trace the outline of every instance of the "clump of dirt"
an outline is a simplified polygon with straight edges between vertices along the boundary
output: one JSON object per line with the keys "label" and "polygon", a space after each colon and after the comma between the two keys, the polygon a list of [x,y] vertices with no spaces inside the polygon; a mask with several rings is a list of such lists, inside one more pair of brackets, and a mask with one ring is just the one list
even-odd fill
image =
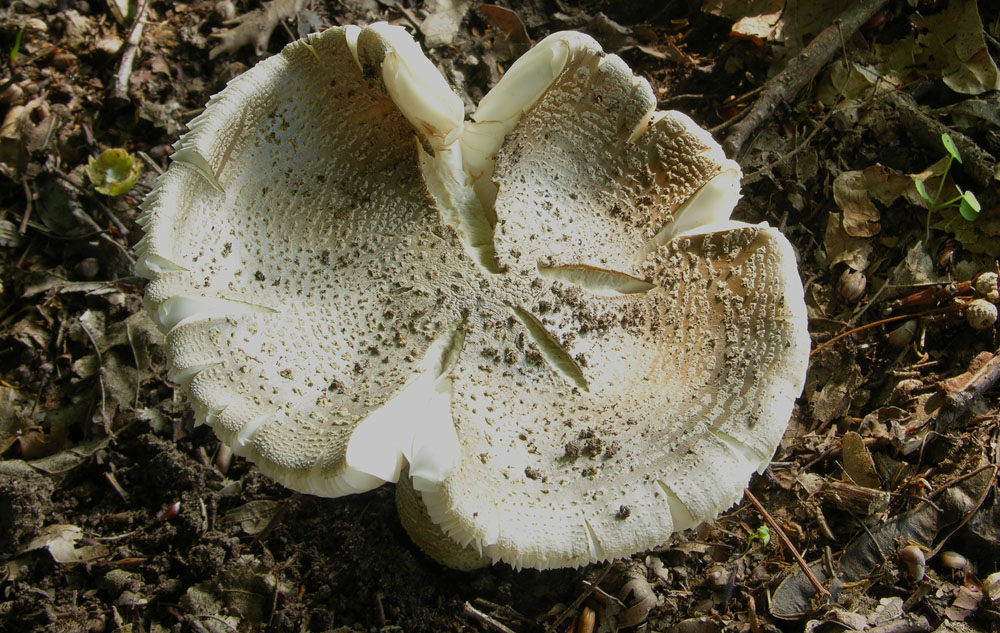
{"label": "clump of dirt", "polygon": [[50,520],[52,513],[51,497],[54,489],[53,483],[43,476],[29,472],[25,472],[18,476],[0,474],[0,551],[12,552],[36,535],[39,527]]}

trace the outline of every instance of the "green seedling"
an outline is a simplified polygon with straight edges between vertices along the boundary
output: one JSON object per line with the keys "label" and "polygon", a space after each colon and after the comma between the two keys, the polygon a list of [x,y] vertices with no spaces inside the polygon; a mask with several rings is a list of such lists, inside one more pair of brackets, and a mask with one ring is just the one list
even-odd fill
{"label": "green seedling", "polygon": [[18,56],[22,43],[23,36],[25,31],[25,27],[22,27],[18,32],[15,38],[14,44],[9,54],[9,61],[12,66],[16,65]]}
{"label": "green seedling", "polygon": [[963,191],[956,183],[955,187],[959,195],[950,200],[942,201],[940,199],[951,165],[955,161],[962,163],[961,155],[952,138],[947,133],[943,133],[941,137],[942,143],[948,154],[948,159],[940,179],[939,187],[932,197],[926,189],[923,181],[919,179],[914,179],[914,185],[919,195],[929,203],[925,243],[929,242],[930,226],[930,218],[932,212],[944,209],[957,207],[962,217],[971,222],[977,219],[981,208],[980,204],[972,191]]}
{"label": "green seedling", "polygon": [[766,547],[769,545],[771,538],[770,528],[766,525],[760,525],[757,530],[749,534],[746,549],[737,558],[741,558],[751,551],[755,542],[759,541],[762,547]]}
{"label": "green seedling", "polygon": [[124,149],[116,148],[103,151],[99,156],[90,158],[87,167],[88,176],[97,191],[108,196],[117,196],[125,193],[133,187],[141,171],[141,165],[135,157]]}
{"label": "green seedling", "polygon": [[762,546],[767,547],[770,542],[770,528],[766,525],[761,525],[755,532],[749,535],[748,545],[752,545],[754,541],[760,541]]}

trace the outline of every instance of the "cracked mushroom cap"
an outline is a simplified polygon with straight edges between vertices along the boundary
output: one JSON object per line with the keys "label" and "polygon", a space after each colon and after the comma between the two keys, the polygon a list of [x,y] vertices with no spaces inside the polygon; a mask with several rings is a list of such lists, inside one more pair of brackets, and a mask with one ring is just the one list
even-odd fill
{"label": "cracked mushroom cap", "polygon": [[584,34],[562,33],[548,37],[511,67],[467,122],[460,101],[402,28],[375,25],[337,28],[293,44],[237,79],[212,100],[177,146],[173,164],[146,202],[138,271],[148,277],[147,308],[167,334],[172,376],[187,389],[200,419],[275,479],[295,489],[333,497],[397,480],[402,521],[420,547],[446,564],[466,568],[497,561],[537,568],[572,566],[633,554],[715,515],[737,501],[749,477],[768,463],[803,385],[808,347],[802,291],[790,245],[775,229],[728,220],[739,195],[740,172],[708,134],[681,113],[656,111],[650,86]]}

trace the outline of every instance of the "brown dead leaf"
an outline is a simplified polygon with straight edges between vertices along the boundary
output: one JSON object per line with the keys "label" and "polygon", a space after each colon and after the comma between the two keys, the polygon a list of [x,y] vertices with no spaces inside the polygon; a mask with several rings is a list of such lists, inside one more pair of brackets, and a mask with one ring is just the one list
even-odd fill
{"label": "brown dead leaf", "polygon": [[976,0],[950,0],[945,11],[932,15],[916,15],[913,20],[918,29],[917,43],[919,47],[914,60],[917,65],[940,71],[944,83],[955,92],[966,94],[980,94],[987,91],[1000,89],[1000,72],[989,54],[983,34],[984,30]]}
{"label": "brown dead leaf", "polygon": [[34,460],[52,455],[64,449],[67,441],[65,429],[59,427],[47,430],[37,425],[24,430],[16,439],[14,443],[17,447],[18,457],[27,460]]}
{"label": "brown dead leaf", "polygon": [[809,399],[812,406],[814,420],[819,424],[824,425],[845,414],[849,408],[854,390],[863,382],[860,370],[856,364],[852,363],[841,368],[817,391],[813,392]]}
{"label": "brown dead leaf", "polygon": [[705,0],[702,6],[702,12],[734,20],[731,30],[735,36],[785,43],[790,53],[796,52],[813,37],[830,25],[851,2],[850,0],[830,0],[826,2],[808,2],[781,0]]}
{"label": "brown dead leaf", "polygon": [[169,65],[162,55],[156,55],[150,59],[150,68],[153,73],[158,73],[170,77],[171,75],[171,71]]}
{"label": "brown dead leaf", "polygon": [[974,613],[977,609],[983,597],[983,592],[981,588],[966,585],[960,587],[953,602],[949,607],[945,609],[945,615],[949,620],[956,621],[963,621]]}
{"label": "brown dead leaf", "polygon": [[587,25],[585,31],[596,38],[607,52],[621,53],[625,50],[635,46],[636,42],[633,30],[614,21],[603,13],[598,13]]}
{"label": "brown dead leaf", "polygon": [[877,473],[871,454],[865,445],[863,438],[856,432],[852,431],[845,434],[842,440],[842,454],[844,470],[853,482],[860,486],[876,489],[881,487],[881,482]]}
{"label": "brown dead leaf", "polygon": [[829,215],[826,231],[824,237],[824,246],[827,253],[830,269],[839,263],[845,263],[854,270],[863,271],[868,267],[870,257],[873,249],[873,245],[870,239],[854,237],[848,234],[844,228],[841,214],[832,212]]}
{"label": "brown dead leaf", "polygon": [[88,541],[84,537],[82,530],[78,526],[66,524],[55,524],[43,528],[38,536],[33,539],[17,553],[21,554],[38,549],[47,549],[55,562],[63,564],[87,562],[105,557],[111,552],[106,546]]}
{"label": "brown dead leaf", "polygon": [[880,214],[873,201],[877,201],[884,205],[890,205],[905,192],[913,188],[911,179],[893,169],[876,164],[862,170],[845,172],[836,177],[833,186],[834,199],[843,212],[843,229],[850,237],[873,237],[881,231]]}
{"label": "brown dead leaf", "polygon": [[498,34],[494,41],[494,48],[500,57],[507,60],[515,59],[529,50],[533,44],[527,33],[525,25],[516,12],[493,4],[484,4],[479,6],[478,10],[488,23]]}
{"label": "brown dead leaf", "polygon": [[271,522],[278,513],[281,503],[271,500],[255,500],[226,512],[226,520],[232,523],[238,523],[245,533],[252,535],[260,534]]}

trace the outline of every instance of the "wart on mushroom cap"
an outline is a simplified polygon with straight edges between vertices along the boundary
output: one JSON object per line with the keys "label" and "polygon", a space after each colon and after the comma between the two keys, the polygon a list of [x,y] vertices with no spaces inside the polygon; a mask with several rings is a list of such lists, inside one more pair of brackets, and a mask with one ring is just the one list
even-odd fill
{"label": "wart on mushroom cap", "polygon": [[298,490],[333,496],[369,489],[408,470],[398,489],[403,523],[420,546],[444,563],[466,568],[499,560],[518,566],[570,566],[632,554],[720,512],[736,501],[751,473],[767,465],[802,387],[808,348],[802,292],[790,246],[775,229],[729,221],[741,174],[710,136],[679,112],[657,112],[649,85],[584,34],[551,35],[513,65],[466,123],[458,99],[403,29],[378,25],[333,29],[292,45],[237,79],[213,99],[176,148],[174,163],[147,200],[139,271],[150,278],[147,307],[167,333],[173,377],[185,386],[200,418],[271,476]]}

